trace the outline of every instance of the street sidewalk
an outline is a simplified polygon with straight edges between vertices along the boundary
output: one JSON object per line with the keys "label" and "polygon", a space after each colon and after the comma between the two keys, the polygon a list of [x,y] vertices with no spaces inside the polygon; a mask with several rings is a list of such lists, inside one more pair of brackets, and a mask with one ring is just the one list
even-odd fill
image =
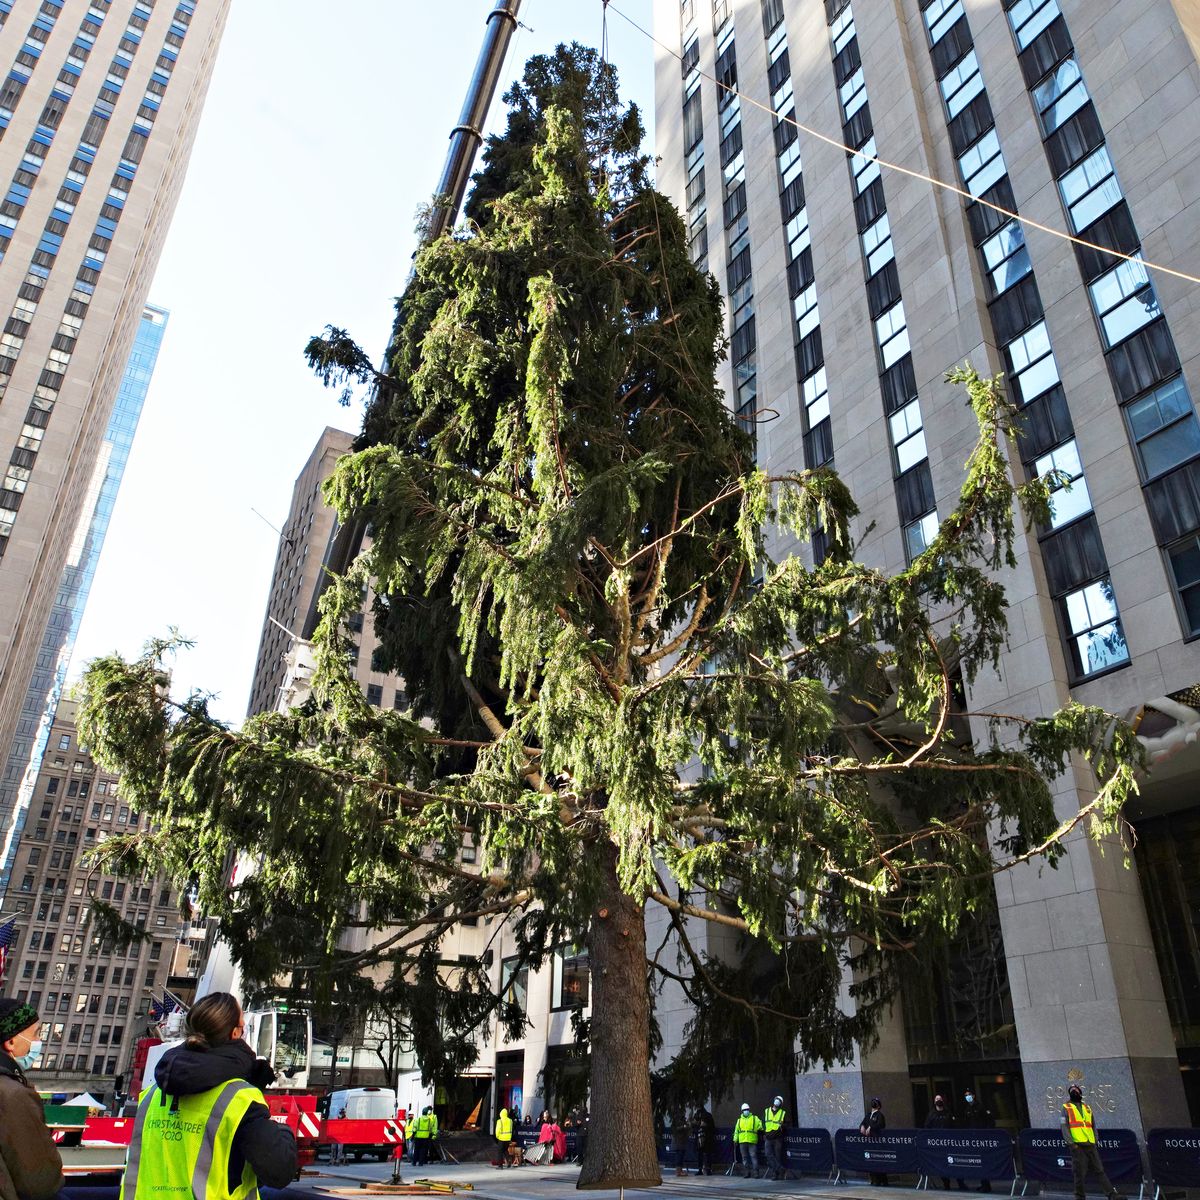
{"label": "street sidewalk", "polygon": [[[836,1188],[827,1180],[811,1177],[784,1181],[754,1180],[720,1174],[702,1177],[691,1174],[678,1178],[670,1168],[660,1187],[651,1189],[607,1190],[582,1193],[575,1188],[579,1172],[578,1165],[528,1166],[501,1171],[486,1163],[433,1164],[417,1169],[404,1162],[401,1176],[407,1184],[420,1177],[445,1182],[455,1181],[473,1184],[474,1191],[459,1194],[479,1200],[578,1200],[585,1195],[600,1200],[647,1200],[671,1195],[679,1200],[786,1200],[792,1196],[812,1200],[928,1200],[929,1193],[905,1187],[876,1188],[856,1181]],[[391,1164],[355,1164],[334,1168],[319,1164],[320,1175],[305,1175],[294,1187],[328,1198],[327,1188],[350,1188],[364,1183],[379,1184],[391,1178]],[[340,1195],[336,1200],[353,1200]]]}

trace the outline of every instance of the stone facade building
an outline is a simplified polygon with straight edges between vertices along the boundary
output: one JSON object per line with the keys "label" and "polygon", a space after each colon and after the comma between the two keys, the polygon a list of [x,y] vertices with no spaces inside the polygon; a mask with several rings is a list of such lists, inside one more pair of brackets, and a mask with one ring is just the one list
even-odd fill
{"label": "stone facade building", "polygon": [[0,831],[12,824],[24,767],[10,752],[15,738],[33,739],[39,715],[22,712],[62,574],[184,177],[229,7],[229,0],[4,0],[0,5],[0,176],[4,193],[0,203],[0,333],[0,759],[6,763],[0,785]]}
{"label": "stone facade building", "polygon": [[[1155,760],[1132,817],[1130,867],[1121,846],[1099,846],[1076,831],[1057,870],[1034,863],[996,877],[996,912],[969,930],[957,955],[895,1009],[877,1047],[850,1063],[795,1079],[798,1119],[832,1127],[857,1124],[869,1096],[880,1095],[893,1127],[922,1119],[935,1091],[960,1096],[970,1085],[1005,1125],[1054,1125],[1068,1082],[1081,1078],[1104,1123],[1138,1129],[1200,1121],[1200,958],[1196,938],[1200,760],[1186,742],[1197,730],[1200,617],[1200,287],[1144,262],[1195,272],[1200,260],[1200,75],[1195,8],[1167,0],[901,0],[655,0],[658,183],[686,215],[694,260],[714,273],[727,292],[730,346],[726,393],[771,473],[833,464],[862,507],[860,556],[879,568],[902,569],[953,507],[976,431],[961,391],[944,382],[947,371],[967,360],[986,376],[1002,372],[1028,430],[1011,455],[1017,477],[1060,470],[1074,482],[1055,496],[1052,524],[1020,534],[1018,568],[1006,574],[1011,638],[999,672],[980,679],[968,696],[973,709],[1038,717],[1074,699],[1136,719]],[[1057,781],[1059,815],[1075,813],[1095,785],[1080,767]],[[780,553],[820,554],[819,546],[778,546]]]}
{"label": "stone facade building", "polygon": [[[117,1074],[128,1084],[136,1039],[152,1033],[147,1013],[152,1000],[162,998],[165,989],[184,1002],[191,998],[203,959],[204,932],[181,919],[178,892],[163,878],[122,879],[84,865],[84,854],[109,837],[136,831],[140,820],[121,795],[119,778],[100,769],[80,742],[75,725],[76,702],[61,701],[36,786],[29,821],[20,843],[5,911],[15,916],[19,938],[9,955],[3,992],[35,1005],[42,1018],[43,1058],[29,1078],[42,1091],[90,1092],[100,1099],[111,1099]],[[120,949],[94,931],[89,906],[93,897],[111,905],[147,936]]]}

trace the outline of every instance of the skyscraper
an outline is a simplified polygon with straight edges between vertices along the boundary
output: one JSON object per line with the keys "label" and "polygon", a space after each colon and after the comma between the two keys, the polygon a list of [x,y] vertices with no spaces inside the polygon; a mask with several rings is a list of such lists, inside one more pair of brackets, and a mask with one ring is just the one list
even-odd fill
{"label": "skyscraper", "polygon": [[[46,1091],[92,1091],[107,1098],[118,1072],[128,1076],[137,1038],[147,1033],[147,1010],[166,988],[185,1002],[191,999],[201,961],[203,931],[181,918],[178,891],[162,876],[118,877],[85,863],[84,854],[108,838],[133,833],[146,824],[121,796],[119,777],[100,769],[80,742],[75,724],[76,703],[64,698],[52,719],[50,744],[37,775],[32,816],[18,849],[6,908],[15,915],[18,939],[10,955],[4,991],[39,1008],[44,1054],[31,1080]],[[92,901],[108,904],[145,937],[118,945],[93,918]]]}
{"label": "skyscraper", "polygon": [[132,351],[95,465],[27,689],[0,779],[0,812],[9,814],[6,827],[0,830],[0,900],[5,895],[14,857],[69,667],[82,617],[168,321],[167,311],[147,304],[143,312]]}
{"label": "skyscraper", "polygon": [[[354,439],[351,434],[329,427],[323,431],[295,483],[291,505],[280,536],[248,706],[248,715],[276,710],[288,675],[287,660],[295,642],[316,626],[312,615],[325,574],[324,560],[340,528],[334,510],[325,504],[320,488],[332,473],[338,458],[350,451]],[[364,599],[363,610],[352,618],[349,631],[354,641],[354,672],[369,702],[377,706],[406,707],[402,680],[372,669],[373,652],[377,644],[371,610],[373,599],[370,593]]]}
{"label": "skyscraper", "polygon": [[[0,61],[8,66],[0,91],[0,168],[5,192],[0,208],[0,409],[0,754],[6,758],[23,717],[21,712],[97,460],[184,175],[230,0],[0,0]],[[12,815],[0,804],[0,826],[7,827]]]}
{"label": "skyscraper", "polygon": [[[731,402],[769,472],[835,465],[861,505],[859,556],[877,567],[903,568],[954,506],[976,430],[960,390],[945,384],[946,372],[967,359],[985,376],[1003,372],[1027,430],[1011,456],[1018,476],[1061,471],[1073,484],[1055,493],[1053,520],[1021,534],[1018,567],[1007,575],[1011,641],[999,670],[969,689],[972,709],[1039,717],[1073,699],[1134,717],[1156,759],[1132,817],[1137,867],[1125,870],[1122,849],[1073,835],[1057,871],[1031,864],[996,878],[996,910],[973,924],[954,959],[897,1007],[877,1046],[847,1064],[796,1079],[800,1122],[853,1125],[867,1096],[882,1095],[893,1125],[922,1118],[934,1091],[974,1089],[1006,1124],[1052,1125],[1069,1081],[1080,1080],[1107,1123],[1142,1130],[1200,1116],[1200,954],[1195,940],[1200,754],[1185,747],[1200,725],[1200,418],[1200,287],[1145,264],[1200,269],[1200,77],[1195,7],[1163,0],[1133,4],[1072,0],[655,0],[658,181],[686,214],[694,260],[713,271],[728,293]],[[1095,783],[1078,764],[1055,782],[1059,815],[1076,813]],[[821,542],[778,551],[820,556]]]}

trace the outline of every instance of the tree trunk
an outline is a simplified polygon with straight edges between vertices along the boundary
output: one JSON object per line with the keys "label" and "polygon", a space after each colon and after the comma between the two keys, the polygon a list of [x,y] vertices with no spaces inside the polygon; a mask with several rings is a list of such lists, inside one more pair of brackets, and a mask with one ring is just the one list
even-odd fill
{"label": "tree trunk", "polygon": [[662,1184],[655,1143],[649,1072],[649,1011],[643,906],[620,890],[616,874],[617,848],[607,841],[600,847],[602,878],[599,903],[591,922],[589,954],[591,970],[590,1073],[591,1080],[587,1145],[578,1187],[584,1189],[649,1187]]}

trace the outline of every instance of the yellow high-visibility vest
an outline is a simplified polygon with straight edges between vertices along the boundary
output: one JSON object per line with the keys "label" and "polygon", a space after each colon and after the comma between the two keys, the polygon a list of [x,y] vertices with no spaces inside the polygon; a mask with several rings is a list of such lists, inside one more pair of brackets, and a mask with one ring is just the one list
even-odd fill
{"label": "yellow high-visibility vest", "polygon": [[141,1095],[120,1193],[120,1200],[247,1200],[256,1194],[259,1181],[248,1163],[244,1166],[239,1183],[230,1191],[229,1172],[232,1143],[241,1120],[253,1103],[266,1104],[262,1091],[244,1080],[233,1080],[203,1092],[178,1098],[176,1104],[154,1084]]}
{"label": "yellow high-visibility vest", "polygon": [[513,1136],[513,1120],[508,1114],[506,1110],[502,1110],[495,1123],[495,1137],[501,1141],[511,1141]]}
{"label": "yellow high-visibility vest", "polygon": [[786,1120],[786,1110],[782,1108],[777,1109],[773,1108],[767,1108],[765,1112],[765,1132],[770,1133],[781,1130]]}
{"label": "yellow high-visibility vest", "polygon": [[1068,1131],[1073,1142],[1080,1144],[1096,1144],[1096,1136],[1092,1111],[1088,1105],[1082,1103],[1078,1105],[1068,1102],[1064,1106],[1068,1119]]}
{"label": "yellow high-visibility vest", "polygon": [[758,1133],[763,1128],[762,1123],[758,1117],[752,1113],[746,1113],[739,1116],[734,1128],[734,1142],[741,1144],[755,1144],[759,1141]]}

